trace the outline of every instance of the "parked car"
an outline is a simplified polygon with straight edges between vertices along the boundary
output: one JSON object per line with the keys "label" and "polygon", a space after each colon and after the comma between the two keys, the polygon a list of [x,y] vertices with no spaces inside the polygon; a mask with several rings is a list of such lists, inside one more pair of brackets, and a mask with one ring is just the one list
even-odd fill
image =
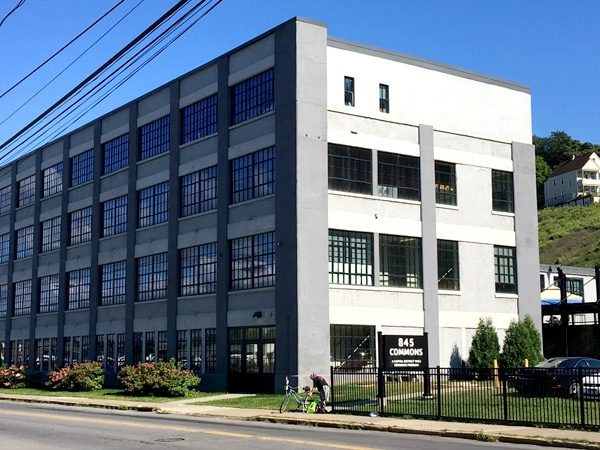
{"label": "parked car", "polygon": [[586,357],[554,357],[541,362],[534,367],[520,369],[515,378],[515,388],[520,394],[528,396],[579,396],[579,377],[582,376],[584,396],[587,389],[592,396],[592,392],[599,392],[593,395],[600,395],[600,360]]}

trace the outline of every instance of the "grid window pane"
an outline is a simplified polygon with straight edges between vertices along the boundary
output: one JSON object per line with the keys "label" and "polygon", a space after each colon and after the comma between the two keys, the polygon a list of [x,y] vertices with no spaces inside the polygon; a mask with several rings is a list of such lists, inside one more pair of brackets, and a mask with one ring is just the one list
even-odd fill
{"label": "grid window pane", "polygon": [[31,313],[32,284],[31,280],[27,280],[14,283],[14,315],[19,316],[26,315]]}
{"label": "grid window pane", "polygon": [[438,262],[438,289],[455,290],[460,290],[459,262],[459,251],[458,242],[445,240],[437,240]]}
{"label": "grid window pane", "polygon": [[138,198],[138,227],[140,228],[166,222],[168,219],[168,208],[169,182],[165,182],[139,191]]}
{"label": "grid window pane", "polygon": [[373,235],[370,233],[365,233],[335,230],[329,230],[329,282],[337,284],[368,285],[373,285]]}
{"label": "grid window pane", "polygon": [[117,262],[106,264],[101,266],[101,281],[102,285],[101,290],[101,299],[100,304],[103,306],[108,305],[121,304],[125,303],[126,283],[126,261]]}
{"label": "grid window pane", "polygon": [[106,372],[115,372],[115,351],[116,349],[115,334],[106,334],[106,344],[107,342],[106,349]]}
{"label": "grid window pane", "polygon": [[389,86],[384,84],[380,84],[379,87],[379,96],[380,108],[380,112],[387,113],[389,113]]}
{"label": "grid window pane", "polygon": [[129,135],[126,134],[109,141],[103,144],[103,174],[107,174],[128,166],[129,146]]}
{"label": "grid window pane", "polygon": [[206,329],[205,332],[205,373],[215,373],[216,371],[216,333],[216,329],[212,328],[213,329]]}
{"label": "grid window pane", "polygon": [[435,164],[435,183],[436,203],[448,205],[457,205],[456,180],[455,164],[436,161]]}
{"label": "grid window pane", "polygon": [[119,333],[121,334],[117,334],[117,370],[119,370],[124,367],[125,363],[125,334],[123,333]]}
{"label": "grid window pane", "polygon": [[275,286],[275,234],[272,232],[231,240],[231,290],[237,290],[248,289],[271,286]]}
{"label": "grid window pane", "polygon": [[103,218],[102,236],[105,237],[126,232],[127,230],[127,215],[128,197],[126,195],[106,201],[102,204]]}
{"label": "grid window pane", "polygon": [[70,241],[69,245],[74,245],[90,241],[91,240],[92,214],[92,206],[70,213]]}
{"label": "grid window pane", "polygon": [[330,327],[330,348],[332,364],[334,368],[347,369],[353,369],[374,368],[376,360],[376,347],[375,342],[376,334],[374,326],[356,325],[332,325]]}
{"label": "grid window pane", "polygon": [[11,187],[10,185],[1,189],[0,190],[0,214],[4,214],[9,212],[11,208]]}
{"label": "grid window pane", "polygon": [[136,364],[143,361],[143,333],[139,332],[135,332],[137,333],[134,333],[134,364]]}
{"label": "grid window pane", "polygon": [[40,278],[40,297],[39,312],[42,313],[55,312],[58,310],[59,292],[59,274],[51,275]]}
{"label": "grid window pane", "polygon": [[146,332],[145,337],[145,362],[147,363],[156,361],[155,346],[155,332]]}
{"label": "grid window pane", "polygon": [[47,252],[59,249],[60,248],[61,230],[61,217],[59,216],[42,222],[42,243],[41,252]]}
{"label": "grid window pane", "polygon": [[89,307],[90,291],[90,268],[73,271],[68,274],[69,283],[68,288],[68,310],[82,309]]}
{"label": "grid window pane", "polygon": [[514,202],[513,179],[513,174],[510,172],[492,170],[492,188],[493,210],[496,211],[507,212],[511,213],[514,212]]}
{"label": "grid window pane", "polygon": [[372,154],[371,150],[334,144],[329,144],[328,149],[328,186],[330,190],[349,192],[372,195]]}
{"label": "grid window pane", "polygon": [[496,293],[510,293],[517,294],[516,264],[516,252],[514,247],[494,246],[495,276]]}
{"label": "grid window pane", "polygon": [[217,260],[217,248],[216,243],[211,243],[203,245],[180,250],[180,296],[198,295],[216,292]]}
{"label": "grid window pane", "polygon": [[103,369],[105,368],[105,356],[104,335],[96,335],[96,361],[100,363]]}
{"label": "grid window pane", "polygon": [[35,174],[18,182],[18,207],[33,203],[35,200]]}
{"label": "grid window pane", "polygon": [[140,128],[140,161],[163,153],[169,151],[170,131],[170,116],[166,116]]}
{"label": "grid window pane", "polygon": [[181,213],[182,217],[188,216],[215,209],[217,208],[217,165],[209,168],[181,177]]}
{"label": "grid window pane", "polygon": [[144,257],[138,259],[137,268],[137,284],[138,288],[137,297],[137,301],[147,301],[167,298],[167,253],[161,253]]}
{"label": "grid window pane", "polygon": [[261,115],[273,110],[274,108],[274,69],[270,69],[262,73],[240,83],[232,88],[233,107],[232,108],[232,124],[237,124]]}
{"label": "grid window pane", "polygon": [[218,130],[217,120],[218,116],[218,98],[216,94],[209,97],[182,109],[182,144],[184,144],[217,132]]}
{"label": "grid window pane", "polygon": [[158,333],[158,337],[157,356],[159,361],[166,361],[167,357],[167,332],[165,331],[159,331]]}
{"label": "grid window pane", "polygon": [[17,230],[16,234],[17,236],[16,259],[19,259],[33,256],[33,242],[34,226],[30,226]]}
{"label": "grid window pane", "polygon": [[6,233],[8,234],[0,235],[0,263],[7,263],[9,259],[10,245],[10,234]]}
{"label": "grid window pane", "polygon": [[62,162],[47,168],[43,172],[43,197],[47,197],[62,192],[63,166]]}
{"label": "grid window pane", "polygon": [[71,186],[76,186],[92,180],[94,167],[93,166],[93,149],[71,158]]}
{"label": "grid window pane", "polygon": [[350,106],[355,106],[355,95],[354,82],[354,78],[346,76],[344,78],[344,101],[345,105]]}
{"label": "grid window pane", "polygon": [[383,152],[378,152],[378,195],[386,197],[413,200],[420,200],[420,177],[419,158],[410,156]]}
{"label": "grid window pane", "polygon": [[177,359],[176,357],[177,362],[181,364],[182,368],[188,370],[187,349],[187,330],[177,330],[177,347],[176,351]]}
{"label": "grid window pane", "polygon": [[422,246],[420,238],[402,236],[380,235],[380,284],[383,286],[418,288],[422,288]]}
{"label": "grid window pane", "polygon": [[202,372],[202,330],[198,329],[195,329],[190,331],[190,370],[197,372]]}
{"label": "grid window pane", "polygon": [[275,192],[275,148],[271,147],[248,155],[232,160],[231,165],[232,187],[232,203],[236,203],[272,194]]}
{"label": "grid window pane", "polygon": [[[7,314],[8,302],[8,286],[6,285],[0,285],[0,318],[5,318]],[[0,349],[1,352],[4,349]]]}

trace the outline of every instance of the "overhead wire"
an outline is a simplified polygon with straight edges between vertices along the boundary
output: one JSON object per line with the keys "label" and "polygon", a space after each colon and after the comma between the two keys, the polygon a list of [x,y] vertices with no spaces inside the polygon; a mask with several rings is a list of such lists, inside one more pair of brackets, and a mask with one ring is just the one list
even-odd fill
{"label": "overhead wire", "polygon": [[12,15],[18,8],[20,8],[25,2],[25,0],[20,0],[12,9],[9,13],[8,12],[0,22],[0,28],[11,14]]}
{"label": "overhead wire", "polygon": [[[70,114],[81,107],[85,102],[90,100],[91,96],[95,95],[125,70],[129,68],[171,34],[190,20],[207,6],[203,4],[208,0],[202,0],[151,41],[138,51],[126,61],[106,76],[98,83],[79,96],[77,99],[73,100],[69,106],[64,106],[64,110],[56,113],[55,117],[51,119],[31,136],[24,141],[26,142],[41,133],[36,139],[36,143],[51,131],[50,130],[42,131],[46,128],[50,126],[54,127],[58,124],[52,125],[55,121],[61,122],[66,118],[65,114]],[[222,0],[218,0],[203,14],[173,39],[170,41],[154,55],[112,89],[109,93],[111,93],[134,75],[182,35],[219,4]],[[100,102],[108,96],[105,95],[84,112],[83,116]],[[59,130],[58,134],[71,124],[77,121],[82,115]],[[27,149],[23,148],[18,154],[25,153]],[[94,79],[98,79],[99,74]]]}

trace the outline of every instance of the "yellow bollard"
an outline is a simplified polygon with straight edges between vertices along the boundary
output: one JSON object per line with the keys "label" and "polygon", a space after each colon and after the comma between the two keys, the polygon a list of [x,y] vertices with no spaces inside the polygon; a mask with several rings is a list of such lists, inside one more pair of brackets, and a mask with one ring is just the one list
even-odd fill
{"label": "yellow bollard", "polygon": [[494,377],[494,386],[495,388],[499,388],[500,386],[498,372],[498,362],[495,358],[493,361]]}
{"label": "yellow bollard", "polygon": [[529,362],[527,358],[525,359],[524,359],[523,363],[525,368],[528,368],[529,366]]}

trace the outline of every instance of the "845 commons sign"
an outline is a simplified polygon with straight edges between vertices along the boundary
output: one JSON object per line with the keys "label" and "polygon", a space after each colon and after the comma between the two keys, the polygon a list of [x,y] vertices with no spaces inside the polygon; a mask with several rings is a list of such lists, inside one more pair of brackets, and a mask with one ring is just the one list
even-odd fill
{"label": "845 commons sign", "polygon": [[384,368],[401,368],[424,369],[428,368],[428,344],[427,335],[419,336],[383,335],[382,337],[384,364]]}

